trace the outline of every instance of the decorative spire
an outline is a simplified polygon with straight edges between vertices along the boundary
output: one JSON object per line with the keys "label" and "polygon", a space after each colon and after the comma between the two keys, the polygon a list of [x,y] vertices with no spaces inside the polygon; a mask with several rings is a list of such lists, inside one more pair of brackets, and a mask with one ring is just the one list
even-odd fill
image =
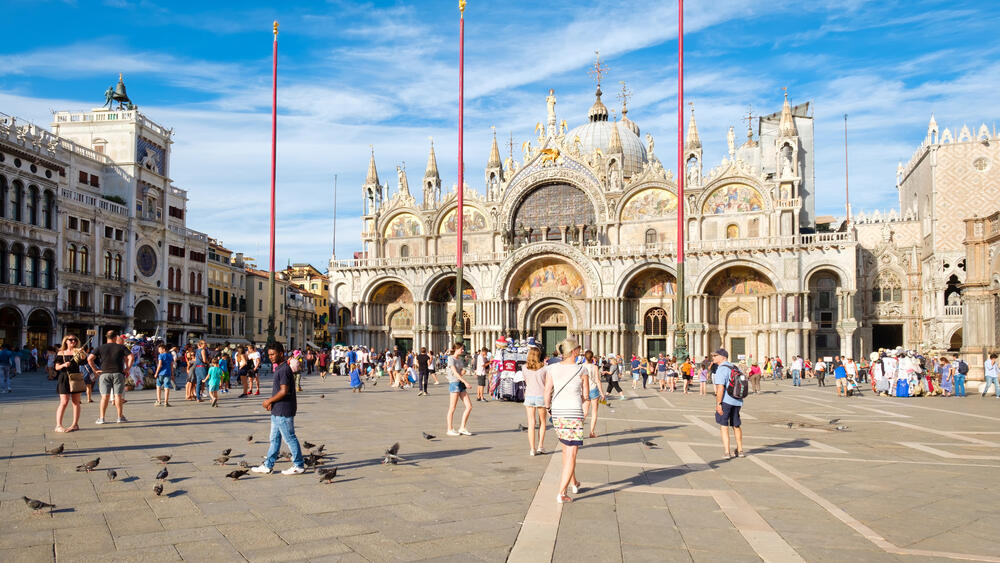
{"label": "decorative spire", "polygon": [[936,121],[933,112],[932,114],[928,126],[926,142],[929,144],[933,144],[937,143],[939,130],[938,125]]}
{"label": "decorative spire", "polygon": [[428,159],[424,177],[426,179],[439,179],[439,175],[433,143],[433,139],[431,137],[430,143],[430,147]]}
{"label": "decorative spire", "polygon": [[797,133],[792,114],[790,103],[788,98],[787,87],[784,87],[784,102],[779,123],[779,134],[783,137],[792,137],[797,136]]}
{"label": "decorative spire", "polygon": [[373,146],[370,145],[371,152],[371,156],[368,168],[366,179],[366,184],[371,185],[378,185],[379,182],[374,155],[374,151]]}
{"label": "decorative spire", "polygon": [[499,168],[502,166],[499,151],[496,137],[495,128],[493,128],[493,136],[491,149],[489,159],[487,164],[487,168]]}
{"label": "decorative spire", "polygon": [[631,96],[631,91],[627,89],[625,81],[620,81],[622,88],[618,95],[618,97],[622,103],[621,118],[620,123],[629,129],[638,137],[640,133],[638,125],[627,117],[628,108],[627,105],[628,101]]}
{"label": "decorative spire", "polygon": [[691,111],[685,143],[685,149],[692,150],[701,149],[702,146],[698,132],[695,117],[693,106],[693,103],[690,103]]}
{"label": "decorative spire", "polygon": [[623,154],[623,149],[619,132],[619,122],[616,121],[612,123],[611,134],[608,151],[609,154]]}
{"label": "decorative spire", "polygon": [[608,110],[601,100],[602,92],[600,85],[603,75],[607,73],[608,66],[602,64],[599,54],[599,51],[595,51],[596,59],[592,69],[589,72],[596,81],[596,99],[588,113],[588,117],[590,122],[603,121],[608,121]]}

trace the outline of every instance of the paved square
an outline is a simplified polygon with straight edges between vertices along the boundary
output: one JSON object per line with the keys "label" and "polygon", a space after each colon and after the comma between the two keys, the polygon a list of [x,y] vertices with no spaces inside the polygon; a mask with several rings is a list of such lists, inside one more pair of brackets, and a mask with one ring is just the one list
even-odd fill
{"label": "paved square", "polygon": [[[344,379],[306,377],[296,422],[299,439],[325,445],[340,473],[331,485],[320,484],[312,471],[301,476],[251,475],[234,482],[224,477],[240,460],[256,465],[265,453],[269,422],[259,402],[224,395],[219,409],[179,401],[170,409],[152,407],[153,391],[131,392],[126,409],[130,424],[95,426],[96,404],[85,404],[79,433],[53,433],[56,399],[51,384],[35,373],[14,379],[16,393],[0,396],[0,561],[226,561],[315,560],[664,561],[1000,561],[995,537],[1000,514],[1000,400],[992,398],[837,398],[833,389],[770,383],[745,406],[746,459],[723,460],[709,397],[645,390],[601,410],[598,439],[585,441],[577,472],[585,487],[570,505],[555,504],[560,455],[527,456],[526,435],[516,430],[525,412],[517,403],[473,403],[472,437],[444,437],[445,386],[432,386],[429,398],[378,386],[361,395],[349,393]],[[149,456],[172,454],[161,498],[151,491],[161,465]],[[380,465],[382,450],[399,440],[404,461],[397,466]],[[51,513],[32,514],[22,495],[57,505]],[[74,467],[99,455],[102,461],[94,473],[77,473]],[[212,464],[223,448],[234,448],[228,466]],[[46,456],[42,451],[64,442],[63,457]],[[107,468],[119,473],[116,482],[107,480]],[[550,430],[546,448],[558,444]],[[439,437],[423,440],[422,430]]]}

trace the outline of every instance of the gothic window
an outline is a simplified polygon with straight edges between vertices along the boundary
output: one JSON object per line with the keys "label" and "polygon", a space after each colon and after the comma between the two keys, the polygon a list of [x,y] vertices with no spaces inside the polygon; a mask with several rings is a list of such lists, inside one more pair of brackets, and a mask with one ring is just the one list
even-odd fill
{"label": "gothic window", "polygon": [[667,336],[668,318],[666,311],[661,308],[654,308],[645,313],[644,332],[646,336]]}
{"label": "gothic window", "polygon": [[68,246],[67,259],[67,263],[66,267],[67,271],[74,272],[78,271],[78,253],[76,245],[71,244]]}
{"label": "gothic window", "polygon": [[[469,313],[463,310],[462,317],[462,325],[463,335],[467,337],[471,335],[471,317]],[[452,317],[452,322],[451,326],[455,326],[454,325],[456,318],[456,314],[453,313],[451,319]]]}
{"label": "gothic window", "polygon": [[8,283],[15,285],[20,285],[23,281],[22,271],[23,263],[23,247],[19,244],[13,244],[10,248],[8,255]]}
{"label": "gothic window", "polygon": [[40,287],[44,289],[53,289],[52,276],[52,271],[54,264],[54,256],[52,250],[46,250],[43,255],[40,265]]}
{"label": "gothic window", "polygon": [[27,256],[24,262],[24,284],[31,287],[39,287],[38,273],[40,256],[39,250],[37,247],[33,247],[28,250]]}
{"label": "gothic window", "polygon": [[106,251],[104,257],[104,274],[107,279],[112,279],[113,258],[110,251]]}
{"label": "gothic window", "polygon": [[872,303],[889,302],[902,302],[902,286],[898,278],[894,274],[887,272],[881,272],[876,279],[872,288]]}
{"label": "gothic window", "polygon": [[735,239],[739,238],[739,227],[734,224],[729,224],[726,229],[726,239]]}
{"label": "gothic window", "polygon": [[80,265],[80,273],[85,274],[89,274],[89,251],[86,246],[82,246],[79,251]]}
{"label": "gothic window", "polygon": [[657,241],[657,234],[656,230],[651,228],[646,231],[645,236],[645,245],[655,245]]}
{"label": "gothic window", "polygon": [[194,294],[196,293],[196,287],[195,283],[196,281],[195,274],[192,270],[189,275],[189,293]]}
{"label": "gothic window", "polygon": [[114,277],[117,281],[122,279],[122,254],[116,254],[114,258]]}
{"label": "gothic window", "polygon": [[23,190],[24,192],[23,185],[18,181],[12,182],[12,192],[10,196],[9,205],[10,205],[8,217],[13,220],[18,221],[22,221]]}
{"label": "gothic window", "polygon": [[533,189],[520,203],[514,215],[514,227],[519,235],[528,229],[541,235],[543,227],[548,227],[550,235],[556,234],[556,239],[561,239],[560,227],[567,227],[577,225],[592,225],[596,223],[594,206],[586,194],[578,188],[565,184],[550,184]]}
{"label": "gothic window", "polygon": [[410,255],[410,251],[409,246],[404,244],[405,245],[401,245],[400,250],[400,257],[403,258],[408,258]]}
{"label": "gothic window", "polygon": [[27,215],[28,223],[32,225],[38,225],[38,219],[39,193],[37,186],[30,186],[27,201]]}

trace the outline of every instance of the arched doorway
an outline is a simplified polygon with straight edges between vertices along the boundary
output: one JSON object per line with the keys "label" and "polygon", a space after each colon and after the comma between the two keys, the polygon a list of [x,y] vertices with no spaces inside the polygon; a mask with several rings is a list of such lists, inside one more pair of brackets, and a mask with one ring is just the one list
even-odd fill
{"label": "arched doorway", "polygon": [[21,313],[16,309],[12,307],[5,307],[0,310],[0,345],[17,347],[21,347],[21,331],[23,324]]}
{"label": "arched doorway", "polygon": [[393,281],[388,281],[381,284],[372,294],[369,307],[369,325],[371,345],[379,350],[390,349],[395,346],[412,348],[414,327],[413,302],[413,297],[409,289],[399,282]]}
{"label": "arched doorway", "polygon": [[556,350],[556,346],[569,335],[570,323],[569,314],[563,306],[554,304],[542,306],[529,322],[533,333],[539,335],[541,342],[541,348],[547,357]]}
{"label": "arched doorway", "polygon": [[769,325],[775,322],[771,312],[770,301],[776,293],[773,285],[764,274],[755,269],[744,266],[734,266],[723,270],[714,275],[705,286],[707,301],[708,351],[721,347],[727,349],[733,361],[755,359],[777,354],[777,343],[770,338]]}
{"label": "arched doorway", "polygon": [[[517,329],[525,336],[534,336],[546,346],[548,351],[554,350],[559,341],[569,335],[578,335],[586,327],[576,326],[576,316],[585,310],[584,301],[587,297],[587,289],[583,278],[576,266],[559,257],[549,255],[531,260],[514,272],[507,287],[508,298],[516,307]],[[586,338],[581,338],[580,343],[585,346],[589,346]]]}
{"label": "arched doorway", "polygon": [[961,350],[963,343],[963,331],[960,326],[951,336],[949,340],[949,345],[948,352],[958,352]]}
{"label": "arched doorway", "polygon": [[673,348],[673,335],[674,301],[676,293],[676,279],[672,273],[659,268],[650,268],[638,273],[628,281],[624,288],[624,322],[628,328],[625,340],[625,352],[644,354],[649,357],[662,353],[669,353]]}
{"label": "arched doorway", "polygon": [[51,341],[53,326],[53,321],[51,316],[47,311],[39,309],[34,311],[29,315],[27,323],[27,345],[42,350],[51,345]]}
{"label": "arched doorway", "polygon": [[846,317],[851,317],[841,310],[839,295],[841,288],[841,280],[835,272],[828,270],[819,270],[810,276],[808,281],[809,295],[808,303],[809,311],[809,317],[812,322],[813,329],[811,334],[814,357],[823,357],[841,355],[841,339],[836,325]]}
{"label": "arched doorway", "polygon": [[151,301],[145,300],[141,300],[137,304],[134,310],[134,330],[139,333],[147,336],[151,336],[155,334],[157,329],[157,313],[155,305]]}
{"label": "arched doorway", "polygon": [[[452,344],[455,319],[456,276],[452,275],[446,275],[436,281],[428,293],[428,326],[430,333],[428,337],[432,350],[447,350]],[[477,292],[467,279],[463,279],[463,337],[467,350],[471,349],[474,303],[478,298]]]}

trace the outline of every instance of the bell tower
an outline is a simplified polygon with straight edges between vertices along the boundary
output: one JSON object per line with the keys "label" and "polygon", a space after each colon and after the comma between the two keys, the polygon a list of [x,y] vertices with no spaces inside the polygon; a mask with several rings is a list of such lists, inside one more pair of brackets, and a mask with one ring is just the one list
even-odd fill
{"label": "bell tower", "polygon": [[684,148],[685,175],[685,187],[695,189],[701,187],[703,166],[702,162],[703,149],[697,128],[693,106],[691,102],[691,112],[687,129]]}
{"label": "bell tower", "polygon": [[500,156],[496,137],[495,128],[493,128],[493,136],[489,159],[485,171],[485,178],[487,190],[487,201],[495,201],[499,199],[501,186],[504,180],[504,171]]}
{"label": "bell tower", "polygon": [[441,185],[441,179],[439,175],[433,143],[433,139],[431,139],[428,160],[423,180],[423,208],[432,208],[436,207],[440,199]]}
{"label": "bell tower", "polygon": [[776,177],[779,181],[779,200],[784,201],[800,197],[799,190],[802,177],[799,162],[799,154],[801,146],[786,88],[785,89],[783,106],[778,127],[778,135],[775,141],[775,165]]}

